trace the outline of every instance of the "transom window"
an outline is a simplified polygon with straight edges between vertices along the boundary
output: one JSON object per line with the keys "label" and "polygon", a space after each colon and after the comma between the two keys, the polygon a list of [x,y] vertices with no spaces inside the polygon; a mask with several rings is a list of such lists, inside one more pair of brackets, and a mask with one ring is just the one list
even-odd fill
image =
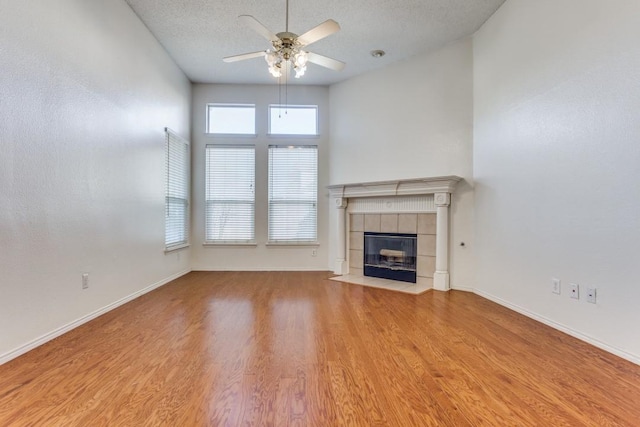
{"label": "transom window", "polygon": [[235,135],[256,135],[255,105],[251,104],[207,104],[207,127],[206,132],[210,134]]}
{"label": "transom window", "polygon": [[318,135],[318,107],[315,105],[269,105],[269,134],[274,135]]}

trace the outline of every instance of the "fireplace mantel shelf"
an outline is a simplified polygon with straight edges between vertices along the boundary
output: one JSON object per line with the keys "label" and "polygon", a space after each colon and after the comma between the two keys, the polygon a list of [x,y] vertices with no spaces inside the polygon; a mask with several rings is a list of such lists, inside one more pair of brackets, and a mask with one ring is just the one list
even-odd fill
{"label": "fireplace mantel shelf", "polygon": [[387,181],[356,183],[332,185],[328,186],[331,197],[345,198],[375,197],[420,195],[440,193],[452,193],[458,182],[463,178],[456,176],[446,176],[442,177],[436,177],[412,179]]}
{"label": "fireplace mantel shelf", "polygon": [[[457,176],[435,177],[332,185],[327,187],[334,204],[338,208],[337,219],[337,254],[334,272],[339,275],[349,276],[346,253],[349,230],[346,223],[347,206],[356,204],[354,199],[359,199],[366,204],[372,201],[383,202],[384,212],[389,213],[388,209],[402,211],[399,207],[405,206],[408,198],[410,202],[422,198],[431,198],[437,219],[435,269],[433,280],[433,289],[444,291],[449,290],[449,250],[448,246],[449,234],[449,205],[451,201],[451,195],[462,178]],[[416,212],[424,212],[423,209]],[[350,212],[354,211],[349,207]]]}

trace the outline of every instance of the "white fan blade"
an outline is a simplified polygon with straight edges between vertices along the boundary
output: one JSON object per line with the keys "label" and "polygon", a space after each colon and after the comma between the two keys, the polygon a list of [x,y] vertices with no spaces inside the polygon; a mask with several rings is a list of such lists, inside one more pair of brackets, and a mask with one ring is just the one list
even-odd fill
{"label": "white fan blade", "polygon": [[279,40],[277,36],[267,28],[251,15],[242,15],[238,17],[238,18],[242,23],[252,29],[265,38],[273,42]]}
{"label": "white fan blade", "polygon": [[307,59],[308,61],[327,68],[337,71],[341,71],[345,67],[345,63],[322,55],[316,54],[312,52],[307,52]]}
{"label": "white fan blade", "polygon": [[340,25],[335,21],[330,19],[315,27],[303,34],[298,37],[297,40],[302,46],[308,45],[335,33],[340,30]]}
{"label": "white fan blade", "polygon": [[262,57],[267,53],[264,51],[258,51],[260,52],[255,52],[225,57],[223,59],[224,62],[235,62],[243,60],[250,59],[258,57]]}

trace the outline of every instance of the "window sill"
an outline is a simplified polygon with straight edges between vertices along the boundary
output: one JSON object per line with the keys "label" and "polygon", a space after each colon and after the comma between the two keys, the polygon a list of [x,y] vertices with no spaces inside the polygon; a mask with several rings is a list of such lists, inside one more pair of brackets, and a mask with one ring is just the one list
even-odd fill
{"label": "window sill", "polygon": [[267,137],[270,138],[292,139],[296,138],[301,139],[318,139],[322,136],[319,134],[267,134]]}
{"label": "window sill", "polygon": [[277,241],[275,242],[267,242],[264,246],[271,247],[269,246],[276,247],[316,247],[320,246],[320,243],[316,241],[304,241],[300,242],[292,241]]}
{"label": "window sill", "polygon": [[231,247],[235,246],[244,247],[257,247],[257,243],[255,242],[239,242],[229,241],[227,242],[204,242],[203,245],[205,247]]}
{"label": "window sill", "polygon": [[242,138],[253,139],[257,138],[258,134],[257,133],[251,134],[231,134],[215,133],[211,133],[205,132],[205,137],[216,138],[226,139],[231,138]]}
{"label": "window sill", "polygon": [[190,244],[188,243],[184,244],[183,244],[165,248],[164,252],[165,254],[172,253],[172,252],[188,248],[190,247]]}

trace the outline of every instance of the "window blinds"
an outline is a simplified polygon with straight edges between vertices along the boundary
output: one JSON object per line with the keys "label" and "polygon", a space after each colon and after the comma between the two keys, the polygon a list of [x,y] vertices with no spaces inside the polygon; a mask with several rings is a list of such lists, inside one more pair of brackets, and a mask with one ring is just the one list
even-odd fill
{"label": "window blinds", "polygon": [[206,241],[210,243],[250,243],[255,241],[255,147],[238,145],[230,146],[206,145],[206,215],[205,222]]}
{"label": "window blinds", "polygon": [[313,242],[317,241],[317,146],[269,146],[269,178],[268,235],[269,241],[275,243],[280,242],[284,243]]}
{"label": "window blinds", "polygon": [[166,171],[165,216],[165,246],[168,250],[188,244],[189,226],[189,166],[190,162],[189,143],[168,129],[165,129],[166,137]]}

